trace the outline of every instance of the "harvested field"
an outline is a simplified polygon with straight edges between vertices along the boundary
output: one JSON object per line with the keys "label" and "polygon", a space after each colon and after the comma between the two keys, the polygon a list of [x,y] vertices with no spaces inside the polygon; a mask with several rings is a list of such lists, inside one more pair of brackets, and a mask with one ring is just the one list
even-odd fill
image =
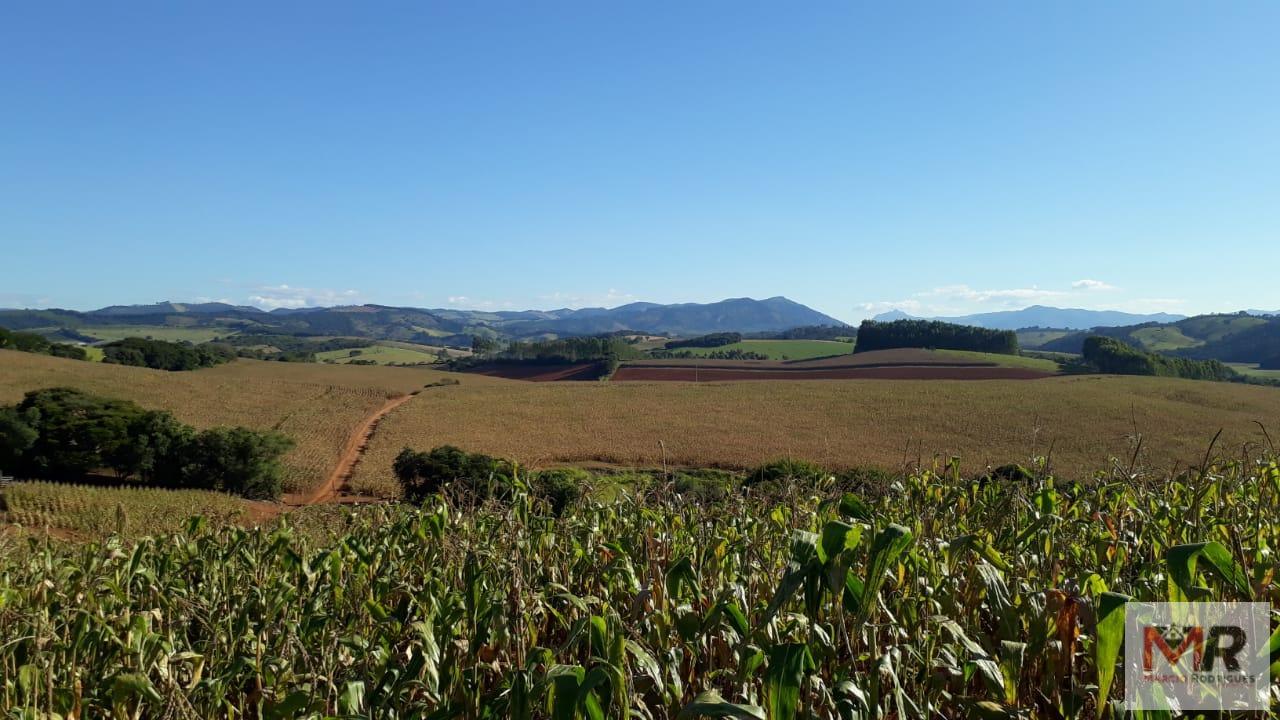
{"label": "harvested field", "polygon": [[0,349],[0,403],[17,403],[27,391],[59,385],[107,396],[134,401],[145,408],[169,410],[176,418],[199,428],[234,425],[277,430],[295,440],[296,446],[285,457],[286,470],[285,487],[288,492],[309,489],[326,478],[342,453],[353,429],[391,397],[404,394],[446,377],[462,377],[464,382],[477,384],[501,382],[482,377],[471,378],[424,369],[288,363],[241,360],[198,371],[172,372],[63,359]]}
{"label": "harvested field", "polygon": [[955,353],[917,349],[895,349],[798,361],[706,360],[681,359],[632,361],[627,363],[611,377],[617,381],[689,381],[693,382],[750,380],[904,379],[950,379],[954,380],[1037,379],[1055,375],[1056,365],[1051,362],[1013,356],[1002,356],[980,353]]}
{"label": "harvested field", "polygon": [[600,378],[602,370],[600,363],[552,364],[513,363],[492,363],[469,369],[468,373],[500,378],[538,382],[569,381],[592,381]]}
{"label": "harvested field", "polygon": [[611,376],[614,381],[671,381],[704,382],[755,380],[840,380],[857,379],[906,380],[1026,380],[1050,377],[1054,374],[1023,368],[1008,368],[982,365],[974,366],[955,365],[879,366],[812,368],[688,367],[646,366],[623,366]]}
{"label": "harvested field", "polygon": [[390,495],[398,492],[389,468],[396,453],[406,445],[423,451],[445,443],[511,458],[531,466],[590,461],[651,468],[663,464],[662,441],[670,463],[691,466],[748,467],[783,455],[804,458],[833,467],[868,465],[897,468],[908,462],[958,455],[968,471],[1051,453],[1053,468],[1071,477],[1106,468],[1113,457],[1128,465],[1135,431],[1142,434],[1143,456],[1163,469],[1199,461],[1217,430],[1224,431],[1217,450],[1231,455],[1245,443],[1266,443],[1254,420],[1265,423],[1275,438],[1280,420],[1280,389],[1234,384],[1147,377],[1059,376],[1035,381],[876,380],[805,382],[774,381],[717,383],[654,382],[477,384],[427,389],[382,422],[351,483],[355,492]]}

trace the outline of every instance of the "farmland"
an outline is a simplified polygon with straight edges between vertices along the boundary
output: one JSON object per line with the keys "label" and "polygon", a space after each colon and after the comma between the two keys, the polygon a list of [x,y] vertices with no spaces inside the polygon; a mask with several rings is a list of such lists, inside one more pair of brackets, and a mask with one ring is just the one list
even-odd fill
{"label": "farmland", "polygon": [[519,488],[507,502],[462,511],[438,498],[420,510],[377,506],[349,517],[335,534],[197,527],[123,548],[117,540],[90,547],[56,546],[23,553],[0,535],[0,577],[3,581],[0,705],[67,717],[168,717],[167,709],[184,708],[182,717],[266,717],[751,718],[1092,718],[1123,696],[1119,666],[1126,600],[1280,600],[1265,550],[1280,544],[1280,468],[1272,462],[1213,465],[1184,476],[1105,477],[1092,487],[1042,476],[978,485],[941,471],[903,475],[894,492],[805,475],[781,490],[742,493],[717,501],[690,501],[660,483],[600,503],[587,498],[558,515]]}
{"label": "farmland", "polygon": [[21,482],[4,490],[0,521],[37,533],[46,529],[74,538],[103,538],[113,533],[126,537],[178,532],[192,515],[201,515],[217,523],[238,522],[246,518],[247,503],[226,494],[206,491],[145,488],[102,487],[45,482]]}
{"label": "farmland", "polygon": [[[0,351],[0,403],[16,403],[27,390],[64,385],[100,395],[135,401],[144,408],[170,410],[177,419],[199,428],[223,425],[243,425],[257,429],[275,429],[294,439],[297,446],[286,455],[286,491],[304,491],[325,478],[341,453],[353,428],[391,396],[407,394],[445,376],[441,372],[414,368],[351,367],[319,364],[299,364],[242,360],[198,371],[178,373],[61,359],[11,351]],[[487,379],[478,377],[470,381],[483,384]]]}
{"label": "farmland", "polygon": [[1165,470],[1200,459],[1217,430],[1223,430],[1219,448],[1240,448],[1266,442],[1254,420],[1272,425],[1280,415],[1280,391],[1236,384],[1122,376],[1061,376],[1028,381],[869,380],[833,381],[534,383],[511,381],[427,389],[382,423],[352,481],[361,492],[394,495],[397,489],[389,470],[393,456],[405,445],[421,449],[446,444],[511,458],[532,466],[591,461],[626,467],[661,467],[664,458],[675,465],[744,468],[781,456],[799,457],[834,467],[871,465],[890,468],[957,455],[966,471],[1049,454],[1059,474],[1077,479],[1105,466],[1113,456],[1128,464],[1139,433],[1144,461]]}
{"label": "farmland", "polygon": [[437,363],[437,353],[439,349],[426,346],[412,346],[408,343],[388,344],[380,343],[372,346],[351,350],[335,350],[316,353],[316,361],[321,362],[330,362],[338,364],[344,364],[356,361],[371,361],[379,365]]}

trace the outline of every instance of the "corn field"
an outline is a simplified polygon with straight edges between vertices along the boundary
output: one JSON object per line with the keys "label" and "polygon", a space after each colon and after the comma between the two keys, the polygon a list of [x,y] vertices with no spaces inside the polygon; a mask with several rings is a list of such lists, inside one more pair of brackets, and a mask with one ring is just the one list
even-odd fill
{"label": "corn field", "polygon": [[[0,704],[15,718],[612,718],[1075,718],[1122,717],[1119,664],[1123,601],[1195,598],[1277,600],[1275,557],[1280,537],[1280,469],[1274,461],[1220,464],[1158,481],[1136,477],[1080,482],[967,480],[950,470],[916,472],[887,487],[851,492],[817,483],[765,497],[743,493],[706,505],[679,499],[662,486],[639,489],[605,503],[588,498],[559,517],[521,491],[507,504],[467,508],[443,498],[421,509],[389,505],[359,510],[324,540],[285,525],[264,529],[212,528],[197,520],[170,537],[75,546],[0,538]],[[1279,632],[1271,637],[1272,662],[1280,661]]]}

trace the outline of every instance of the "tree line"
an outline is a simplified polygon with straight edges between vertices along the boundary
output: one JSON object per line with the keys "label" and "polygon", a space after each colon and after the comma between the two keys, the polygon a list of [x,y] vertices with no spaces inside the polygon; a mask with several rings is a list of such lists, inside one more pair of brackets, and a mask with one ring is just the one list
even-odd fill
{"label": "tree line", "polygon": [[695,359],[693,358],[720,360],[768,360],[769,356],[759,352],[736,349],[714,350],[704,355],[698,355],[689,350],[651,350],[648,356],[655,359]]}
{"label": "tree line", "polygon": [[1227,381],[1239,379],[1237,373],[1219,360],[1194,360],[1178,357],[1171,357],[1141,350],[1115,338],[1093,335],[1084,340],[1082,356],[1084,361],[1100,372],[1118,374],[1163,376],[1205,380]]}
{"label": "tree line", "polygon": [[219,490],[252,499],[278,499],[282,492],[282,455],[294,445],[290,439],[276,432],[262,432],[240,427],[222,427],[199,431],[174,419],[168,412],[147,410],[129,401],[106,398],[69,388],[50,388],[28,392],[18,405],[0,408],[0,468],[19,477],[75,481],[109,469],[118,479],[169,488]]}
{"label": "tree line", "polygon": [[88,360],[88,354],[83,348],[71,344],[51,342],[43,336],[36,333],[13,331],[0,326],[0,349],[7,349],[24,352],[81,360]]}
{"label": "tree line", "polygon": [[1014,331],[989,329],[980,327],[925,320],[902,320],[887,322],[864,320],[858,330],[855,353],[898,348],[922,348],[960,350],[1004,354],[1018,354],[1017,336]]}
{"label": "tree line", "polygon": [[674,350],[682,348],[714,348],[741,342],[743,338],[743,334],[736,332],[720,332],[689,338],[669,341],[665,343],[665,349]]}
{"label": "tree line", "polygon": [[104,363],[143,367],[171,371],[185,371],[208,367],[233,360],[238,356],[233,347],[219,343],[208,343],[197,345],[185,342],[173,342],[137,337],[130,337],[102,345]]}
{"label": "tree line", "polygon": [[511,342],[501,351],[496,354],[496,359],[501,360],[552,364],[600,361],[617,361],[641,357],[642,353],[620,337],[597,336],[595,337],[572,337],[550,340],[519,342]]}

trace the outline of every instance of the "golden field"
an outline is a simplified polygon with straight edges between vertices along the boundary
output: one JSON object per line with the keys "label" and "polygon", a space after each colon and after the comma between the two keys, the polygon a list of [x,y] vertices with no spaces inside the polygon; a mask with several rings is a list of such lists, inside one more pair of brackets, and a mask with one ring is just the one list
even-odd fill
{"label": "golden field", "polygon": [[0,403],[11,404],[21,400],[24,392],[45,387],[66,386],[110,397],[131,400],[146,408],[169,410],[180,420],[200,428],[222,425],[241,425],[257,429],[275,429],[295,440],[296,446],[286,455],[286,491],[305,490],[326,478],[338,459],[353,429],[389,397],[407,394],[446,375],[429,369],[267,362],[242,359],[216,367],[188,372],[173,372],[78,361],[0,349]]}
{"label": "golden field", "polygon": [[958,455],[966,471],[1052,454],[1052,466],[1059,474],[1077,476],[1108,468],[1111,457],[1127,466],[1133,453],[1135,429],[1142,437],[1143,458],[1149,469],[1164,470],[1201,459],[1216,431],[1224,430],[1217,451],[1230,454],[1266,441],[1255,421],[1263,422],[1280,442],[1280,388],[1147,377],[1073,376],[1013,381],[878,380],[762,381],[735,383],[469,383],[466,375],[462,386],[427,389],[381,423],[351,483],[356,491],[392,495],[397,491],[390,470],[392,458],[405,445],[422,451],[443,444],[509,457],[531,466],[593,461],[629,466],[661,466],[663,442],[670,463],[691,466],[748,467],[783,455],[802,458],[835,468],[870,464],[891,469]]}

